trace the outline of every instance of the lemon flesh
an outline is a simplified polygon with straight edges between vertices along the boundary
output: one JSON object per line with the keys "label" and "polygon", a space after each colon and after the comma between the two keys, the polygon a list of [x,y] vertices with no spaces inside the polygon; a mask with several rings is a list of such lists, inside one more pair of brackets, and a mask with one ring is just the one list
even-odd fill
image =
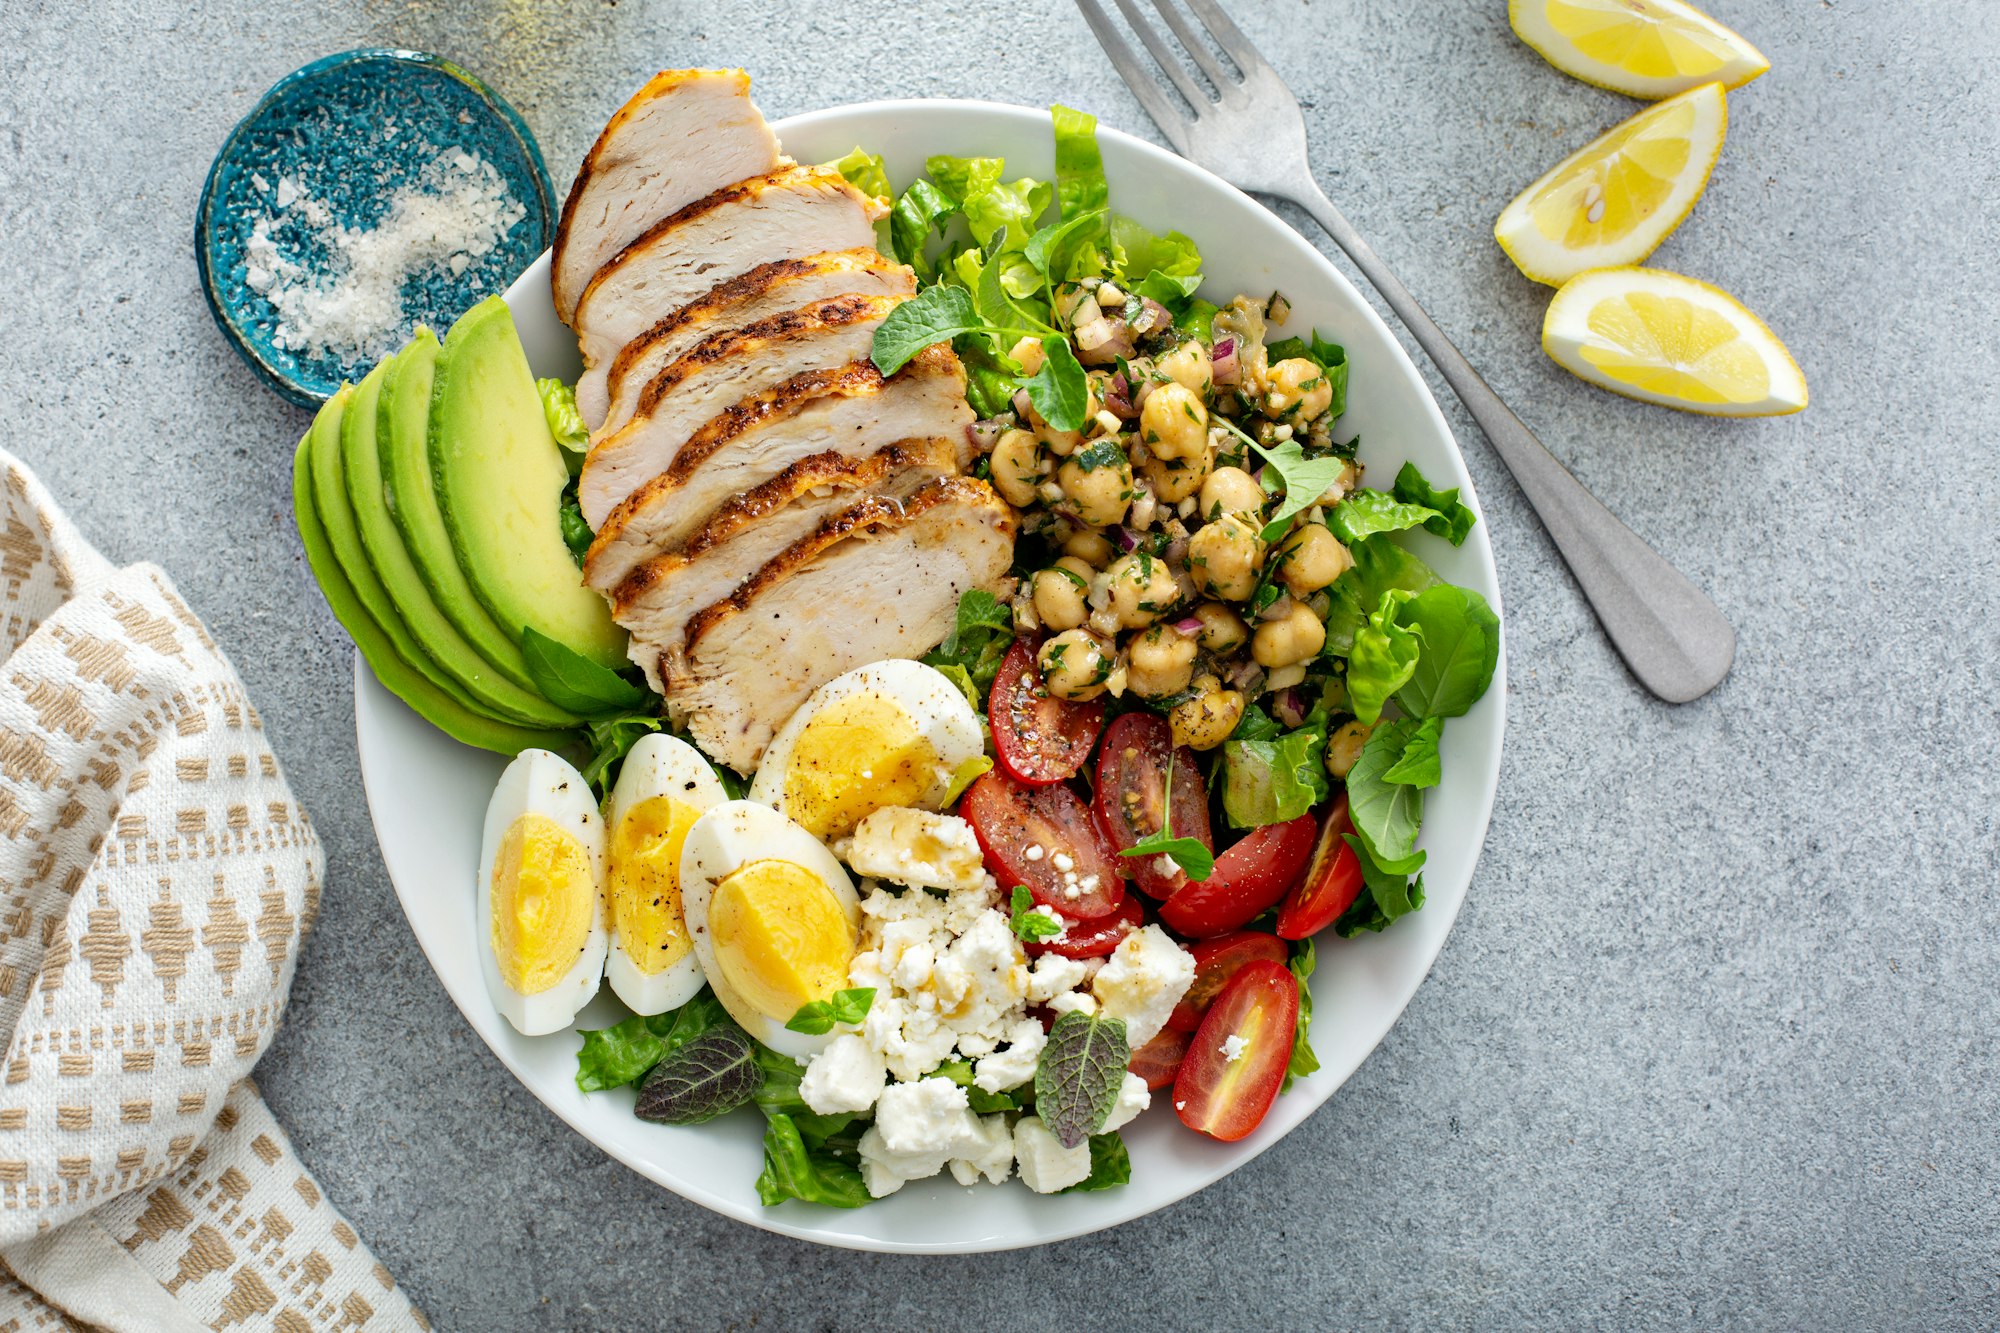
{"label": "lemon flesh", "polygon": [[678,869],[686,834],[701,812],[683,803],[661,795],[637,803],[624,814],[613,836],[607,887],[612,929],[617,933],[618,945],[641,974],[655,975],[686,957],[693,947],[685,925]]}
{"label": "lemon flesh", "polygon": [[495,857],[490,888],[492,946],[502,981],[517,994],[532,995],[548,990],[562,980],[584,952],[600,905],[589,852],[576,837],[548,816],[530,812],[514,820],[503,837]]}
{"label": "lemon flesh", "polygon": [[1556,286],[1591,268],[1636,264],[1649,255],[1681,224],[1702,194],[1722,146],[1727,124],[1726,98],[1720,84],[1710,83],[1646,109],[1562,161],[1513,200],[1496,220],[1495,239],[1526,277]]}
{"label": "lemon flesh", "polygon": [[799,734],[786,769],[784,813],[817,837],[828,840],[850,834],[860,820],[877,809],[919,805],[940,779],[937,750],[920,732],[908,709],[883,694],[864,692],[841,697],[822,708]]}
{"label": "lemon flesh", "polygon": [[1764,323],[1726,292],[1694,279],[1657,269],[1619,268],[1587,272],[1564,286],[1551,301],[1544,323],[1543,344],[1550,358],[1579,377],[1628,397],[1705,415],[1742,416],[1782,415],[1803,410],[1809,400],[1804,375],[1783,344]]}
{"label": "lemon flesh", "polygon": [[820,877],[792,862],[766,859],[748,863],[717,883],[708,908],[708,922],[719,968],[728,987],[756,1012],[782,1023],[792,1018],[803,1004],[829,997],[845,985],[856,942],[855,930],[837,898]]}
{"label": "lemon flesh", "polygon": [[1559,70],[1597,86],[1647,100],[1672,96],[1711,81],[1732,90],[1767,72],[1770,62],[1742,36],[1680,0],[1510,0],[1510,23],[1518,36]]}

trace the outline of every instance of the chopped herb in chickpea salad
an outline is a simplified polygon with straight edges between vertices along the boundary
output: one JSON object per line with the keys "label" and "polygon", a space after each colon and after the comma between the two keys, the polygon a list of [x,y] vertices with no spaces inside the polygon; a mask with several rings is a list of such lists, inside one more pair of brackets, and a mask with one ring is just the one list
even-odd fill
{"label": "chopped herb in chickpea salad", "polygon": [[[1498,663],[1499,621],[1478,593],[1445,583],[1399,539],[1418,528],[1458,545],[1476,522],[1471,509],[1406,463],[1388,491],[1366,488],[1356,441],[1335,436],[1349,391],[1346,353],[1308,329],[1279,338],[1292,315],[1282,295],[1203,300],[1200,252],[1180,233],[1156,234],[1111,211],[1091,116],[1055,107],[1056,181],[1006,180],[1002,159],[931,157],[925,175],[894,196],[881,160],[859,148],[835,165],[864,191],[894,198],[888,242],[922,287],[879,326],[873,359],[887,375],[929,345],[949,341],[967,370],[977,469],[1021,515],[1012,598],[967,591],[947,639],[918,663],[882,661],[829,682],[799,712],[855,735],[885,697],[950,744],[912,741],[858,777],[914,786],[888,806],[857,787],[806,820],[770,753],[743,802],[714,778],[704,757],[648,720],[623,718],[596,733],[589,783],[605,791],[615,853],[629,817],[646,810],[686,836],[678,873],[697,947],[755,949],[758,893],[789,902],[802,865],[859,927],[822,922],[835,954],[736,977],[764,998],[722,997],[728,964],[681,964],[694,998],[583,1035],[576,1082],[585,1092],[632,1086],[640,1118],[691,1125],[753,1103],[766,1118],[760,1199],[855,1207],[946,1170],[962,1184],[1018,1178],[1039,1193],[1125,1184],[1132,1168],[1119,1131],[1163,1091],[1182,1124],[1225,1143],[1251,1134],[1283,1091],[1319,1067],[1308,1040],[1316,934],[1377,932],[1423,905],[1423,793],[1440,782],[1442,727],[1481,699]],[[690,800],[709,787],[704,814],[649,800],[655,788]],[[772,747],[804,743],[795,718]]]}

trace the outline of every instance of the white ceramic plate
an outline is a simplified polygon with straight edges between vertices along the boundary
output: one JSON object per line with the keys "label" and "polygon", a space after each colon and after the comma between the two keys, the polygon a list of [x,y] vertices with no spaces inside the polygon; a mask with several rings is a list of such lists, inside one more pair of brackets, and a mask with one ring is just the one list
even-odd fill
{"label": "white ceramic plate", "polygon": [[[574,1086],[575,1035],[523,1038],[494,1010],[483,985],[473,925],[478,844],[484,808],[503,760],[457,744],[424,723],[377,683],[357,658],[356,713],[361,766],[385,861],[418,942],[466,1019],[529,1091],[598,1146],[642,1174],[697,1203],[753,1225],[832,1245],[885,1251],[980,1252],[1039,1244],[1084,1234],[1150,1213],[1216,1181],[1278,1141],[1324,1103],[1379,1042],[1424,979],[1464,899],[1493,804],[1503,736],[1505,657],[1483,702],[1445,731],[1442,784],[1426,800],[1427,906],[1382,935],[1349,942],[1324,936],[1314,979],[1313,1043],[1323,1068],[1282,1097],[1259,1130],[1233,1146],[1207,1141],[1181,1127],[1161,1099],[1125,1133],[1132,1155],[1132,1182],[1119,1190],[1041,1197],[1016,1184],[965,1190],[943,1175],[851,1213],[793,1202],[766,1210],[752,1188],[761,1164],[761,1118],[747,1111],[707,1126],[666,1128],[633,1118],[631,1092],[583,1094]],[[1435,403],[1396,340],[1349,283],[1289,227],[1248,197],[1176,156],[1116,130],[1100,128],[1099,139],[1115,208],[1158,230],[1181,229],[1201,246],[1211,298],[1281,289],[1293,303],[1288,332],[1317,328],[1347,348],[1352,390],[1341,434],[1359,433],[1370,479],[1384,486],[1406,459],[1477,507],[1461,457]],[[803,162],[831,160],[859,143],[885,156],[893,181],[907,183],[933,154],[1004,156],[1009,174],[1051,178],[1053,153],[1048,117],[1040,110],[972,102],[911,101],[868,104],[794,117],[776,126],[787,151]],[[551,309],[546,255],[506,295],[537,374],[572,378],[579,368],[574,342]],[[1446,579],[1478,590],[1499,610],[1495,570],[1483,526],[1459,549],[1419,532],[1416,549]],[[496,1145],[495,1170],[536,1171],[533,1144]],[[604,1026],[624,1013],[606,990],[580,1017],[579,1027]]]}

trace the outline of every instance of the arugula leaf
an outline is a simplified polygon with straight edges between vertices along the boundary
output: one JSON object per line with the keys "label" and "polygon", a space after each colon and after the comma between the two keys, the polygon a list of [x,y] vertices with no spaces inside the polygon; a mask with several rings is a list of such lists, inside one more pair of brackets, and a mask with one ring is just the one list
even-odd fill
{"label": "arugula leaf", "polygon": [[858,1208],[872,1201],[858,1169],[823,1152],[809,1150],[793,1117],[780,1113],[769,1118],[764,1139],[764,1168],[755,1183],[760,1200],[767,1207],[792,1199],[842,1208]]}
{"label": "arugula leaf", "polygon": [[915,297],[898,305],[878,326],[873,338],[871,356],[878,370],[885,376],[892,374],[923,349],[963,334],[982,331],[986,325],[975,307],[972,294],[963,288],[941,283],[919,292]]}
{"label": "arugula leaf", "polygon": [[1049,426],[1058,431],[1074,431],[1083,429],[1088,405],[1088,385],[1085,373],[1064,338],[1058,335],[1042,338],[1041,345],[1045,354],[1044,364],[1036,374],[1022,382],[1032,404]]}
{"label": "arugula leaf", "polygon": [[981,701],[989,694],[1001,660],[1014,639],[1011,609],[988,591],[974,588],[962,594],[957,611],[954,629],[944,642],[920,659],[927,664],[940,668],[956,664],[964,669]]}
{"label": "arugula leaf", "polygon": [[1130,848],[1119,852],[1120,857],[1143,857],[1166,856],[1176,864],[1189,880],[1197,882],[1207,881],[1213,873],[1215,862],[1213,852],[1196,838],[1173,836],[1171,830],[1171,801],[1175,762],[1171,754],[1163,781],[1161,828],[1142,838]]}
{"label": "arugula leaf", "polygon": [[913,268],[922,280],[928,280],[933,273],[925,250],[934,228],[957,211],[957,205],[928,180],[918,179],[895,202],[890,215],[891,238],[896,257]]}
{"label": "arugula leaf", "polygon": [[1384,702],[1413,678],[1423,646],[1421,631],[1403,626],[1397,619],[1400,606],[1412,596],[1399,588],[1385,592],[1378,607],[1354,633],[1347,674],[1347,685],[1353,712],[1361,722],[1372,725],[1380,718]]}
{"label": "arugula leaf", "polygon": [[1459,501],[1459,490],[1455,488],[1440,490],[1432,488],[1422,473],[1413,463],[1405,462],[1394,481],[1393,493],[1397,500],[1435,510],[1435,516],[1423,523],[1427,530],[1449,541],[1455,546],[1461,545],[1478,519],[1471,509]]}
{"label": "arugula leaf", "polygon": [[652,697],[649,692],[623,679],[615,672],[588,659],[531,627],[523,627],[522,649],[530,676],[537,688],[552,704],[578,714],[591,715],[628,711],[641,707]]}
{"label": "arugula leaf", "polygon": [[1223,809],[1233,828],[1246,829],[1290,821],[1308,812],[1331,794],[1323,760],[1325,733],[1322,726],[1306,726],[1271,739],[1230,739],[1223,746]]}
{"label": "arugula leaf", "polygon": [[585,738],[591,754],[579,772],[600,797],[607,795],[616,778],[616,770],[638,739],[661,729],[662,721],[657,715],[636,713],[614,718],[595,720],[585,723]]}
{"label": "arugula leaf", "polygon": [[589,448],[589,432],[577,407],[573,388],[558,378],[542,378],[535,381],[549,430],[556,443],[568,454],[582,455]]}
{"label": "arugula leaf", "polygon": [[694,1124],[711,1120],[749,1102],[763,1077],[754,1056],[755,1043],[734,1023],[718,1026],[687,1041],[655,1065],[642,1084],[633,1114],[653,1123]]}
{"label": "arugula leaf", "polygon": [[1334,931],[1343,938],[1351,938],[1363,931],[1379,932],[1401,917],[1420,909],[1425,901],[1421,874],[1412,883],[1408,872],[1389,869],[1378,861],[1363,840],[1352,835],[1342,835],[1356,852],[1363,875],[1364,887],[1352,905],[1334,923]]}
{"label": "arugula leaf", "polygon": [[1052,1027],[1039,1061],[1034,1084],[1037,1113],[1062,1146],[1072,1149],[1100,1130],[1115,1105],[1131,1055],[1124,1022],[1073,1011],[1062,1014]]}
{"label": "arugula leaf", "polygon": [[1407,713],[1425,717],[1450,717],[1465,714],[1487,691],[1497,666],[1500,642],[1498,618],[1478,592],[1448,584],[1438,584],[1411,597],[1398,612],[1399,619],[1410,623],[1423,640],[1423,651],[1409,680],[1397,690],[1397,700]]}
{"label": "arugula leaf", "polygon": [[974,1070],[971,1061],[958,1059],[939,1066],[931,1075],[944,1077],[967,1090],[969,1109],[978,1114],[990,1114],[1021,1109],[1020,1099],[1009,1092],[991,1093],[979,1088],[974,1081]]}
{"label": "arugula leaf", "polygon": [[1379,864],[1393,868],[1411,858],[1422,817],[1422,789],[1405,784],[1386,781],[1386,773],[1401,760],[1420,724],[1417,719],[1403,718],[1379,724],[1370,734],[1346,779],[1350,816],[1357,831]]}
{"label": "arugula leaf", "polygon": [[1129,1153],[1120,1135],[1114,1131],[1090,1136],[1090,1173],[1083,1181],[1059,1191],[1063,1193],[1100,1191],[1129,1183],[1131,1172]]}
{"label": "arugula leaf", "polygon": [[[941,808],[950,809],[975,780],[995,767],[993,759],[982,754],[963,761],[954,771],[944,797],[941,802]],[[975,695],[969,696],[973,699],[975,710],[983,712],[984,704]],[[963,668],[954,668],[961,674],[965,674]]]}
{"label": "arugula leaf", "polygon": [[1312,1014],[1312,1000],[1308,982],[1316,966],[1316,950],[1311,937],[1294,943],[1288,965],[1297,980],[1299,991],[1299,1009],[1292,1054],[1280,1092],[1288,1091],[1294,1080],[1317,1071],[1321,1066],[1309,1043],[1308,1035]]}
{"label": "arugula leaf", "polygon": [[809,1035],[820,1035],[830,1032],[836,1024],[858,1025],[864,1020],[877,991],[871,986],[838,990],[827,1000],[811,1001],[801,1006],[785,1025],[787,1029]]}
{"label": "arugula leaf", "polygon": [[858,145],[842,157],[824,165],[839,172],[849,183],[864,194],[885,199],[893,197],[882,156],[868,153]]}
{"label": "arugula leaf", "polygon": [[1334,455],[1307,459],[1298,440],[1293,439],[1268,447],[1259,443],[1226,418],[1218,414],[1210,419],[1223,425],[1266,461],[1282,485],[1284,499],[1276,513],[1260,534],[1265,542],[1275,541],[1283,534],[1291,519],[1317,503],[1321,495],[1339,479],[1347,467],[1347,461]]}
{"label": "arugula leaf", "polygon": [[1010,897],[1012,931],[1017,937],[1025,941],[1034,942],[1059,936],[1066,927],[1047,912],[1037,907],[1028,888],[1016,885],[1012,890]]}
{"label": "arugula leaf", "polygon": [[1397,761],[1382,775],[1382,781],[1420,788],[1427,788],[1437,785],[1441,778],[1441,766],[1438,748],[1444,720],[1439,717],[1430,717],[1423,720],[1411,735]]}
{"label": "arugula leaf", "polygon": [[1437,511],[1420,505],[1402,503],[1385,492],[1363,488],[1342,499],[1328,515],[1328,527],[1345,544],[1350,545],[1377,533],[1401,531],[1423,525],[1440,516]]}
{"label": "arugula leaf", "polygon": [[1296,336],[1267,346],[1268,362],[1273,365],[1284,359],[1299,357],[1315,362],[1327,380],[1332,392],[1329,416],[1334,419],[1344,414],[1349,376],[1348,361],[1343,347],[1321,339],[1317,332],[1313,332],[1309,342]]}
{"label": "arugula leaf", "polygon": [[579,1031],[584,1043],[578,1054],[577,1086],[584,1092],[599,1091],[635,1081],[680,1045],[729,1019],[713,992],[705,988],[677,1010],[658,1015],[629,1017],[608,1029]]}
{"label": "arugula leaf", "polygon": [[1106,208],[1108,201],[1108,187],[1095,137],[1095,116],[1057,104],[1050,107],[1055,147],[1056,187],[1062,217],[1066,220]]}
{"label": "arugula leaf", "polygon": [[967,199],[984,194],[999,183],[1004,167],[1004,158],[933,156],[926,160],[926,173],[945,196],[955,205],[962,206]]}

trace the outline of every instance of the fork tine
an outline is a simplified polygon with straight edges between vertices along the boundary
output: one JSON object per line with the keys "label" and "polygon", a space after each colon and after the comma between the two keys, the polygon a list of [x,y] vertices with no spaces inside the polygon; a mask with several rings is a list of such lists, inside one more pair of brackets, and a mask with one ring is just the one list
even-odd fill
{"label": "fork tine", "polygon": [[1204,107],[1212,104],[1212,99],[1187,73],[1166,42],[1138,10],[1134,0],[1115,0],[1126,19],[1161,69],[1166,74],[1197,114]]}
{"label": "fork tine", "polygon": [[1181,153],[1188,151],[1189,122],[1172,104],[1162,87],[1113,25],[1097,0],[1074,0],[1093,34],[1123,80],[1161,130]]}
{"label": "fork tine", "polygon": [[1246,77],[1262,72],[1276,74],[1275,70],[1215,0],[1187,0],[1189,6],[1216,42]]}
{"label": "fork tine", "polygon": [[[1213,84],[1219,94],[1235,87],[1241,81],[1228,75],[1201,39],[1197,37],[1170,0],[1153,0],[1154,7],[1172,30],[1182,46]],[[1178,66],[1154,49],[1163,64]],[[1144,31],[1135,18],[1134,25],[1144,37]]]}

